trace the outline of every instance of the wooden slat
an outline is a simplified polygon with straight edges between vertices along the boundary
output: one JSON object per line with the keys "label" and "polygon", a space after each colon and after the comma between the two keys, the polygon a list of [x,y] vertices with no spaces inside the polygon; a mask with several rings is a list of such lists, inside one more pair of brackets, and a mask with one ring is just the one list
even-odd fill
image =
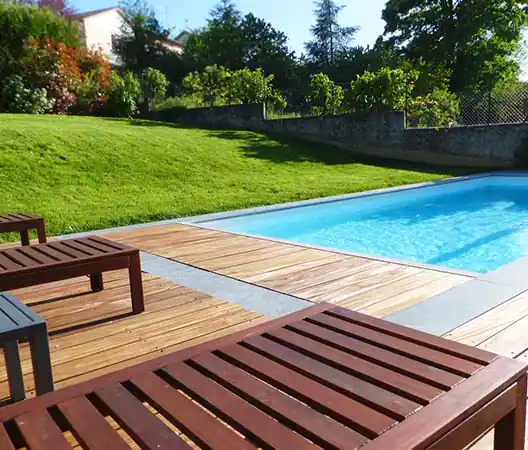
{"label": "wooden slat", "polygon": [[439,350],[447,354],[474,361],[479,364],[487,364],[491,362],[496,358],[495,354],[486,351],[434,336],[427,333],[412,329],[386,321],[381,321],[353,311],[338,307],[334,309],[329,314],[341,320],[348,321],[375,330],[413,342],[417,342],[432,349]]}
{"label": "wooden slat", "polygon": [[72,261],[73,257],[65,254],[56,250],[48,245],[49,244],[41,244],[33,246],[32,247],[36,252],[45,254],[49,257],[61,262],[64,261]]}
{"label": "wooden slat", "polygon": [[102,255],[106,253],[102,251],[85,245],[80,242],[76,242],[75,240],[68,240],[66,241],[62,241],[61,244],[70,248],[72,248],[79,251],[83,253],[87,256],[96,255]]}
{"label": "wooden slat", "polygon": [[238,449],[243,450],[254,450],[255,447],[238,434],[228,428],[213,416],[209,414],[163,380],[151,372],[149,372],[131,379],[131,383],[139,389],[146,398],[148,402],[161,412],[189,437],[200,445],[209,448],[224,450]]}
{"label": "wooden slat", "polygon": [[49,242],[45,244],[46,246],[55,250],[61,253],[63,253],[73,258],[78,259],[86,258],[89,256],[84,253],[64,245],[61,241],[56,241],[58,242]]}
{"label": "wooden slat", "polygon": [[72,241],[75,245],[81,246],[81,249],[88,249],[91,253],[104,254],[110,254],[114,253],[118,251],[114,247],[110,247],[95,240],[87,238],[83,238],[79,239],[76,239]]}
{"label": "wooden slat", "polygon": [[19,248],[19,252],[20,252],[33,259],[36,260],[42,264],[47,264],[56,262],[56,260],[49,256],[41,252],[40,252],[29,246],[26,246]]}
{"label": "wooden slat", "polygon": [[410,417],[402,423],[388,431],[377,439],[366,444],[362,449],[366,450],[395,450],[424,449],[438,440],[446,431],[451,429],[453,423],[463,421],[508,387],[526,371],[526,367],[516,361],[503,358],[499,358],[479,371],[469,379],[454,388],[436,401],[434,407],[423,409]]}
{"label": "wooden slat", "polygon": [[390,350],[424,362],[466,377],[470,375],[482,367],[482,364],[468,360],[458,356],[454,356],[437,349],[426,346],[427,343],[421,344],[405,339],[387,333],[389,327],[385,331],[380,325],[378,329],[372,329],[359,324],[343,321],[329,315],[320,315],[309,319],[309,321],[319,325],[328,327],[341,333],[350,335]]}
{"label": "wooden slat", "polygon": [[229,391],[183,363],[169,365],[163,370],[169,375],[192,397],[203,403],[223,420],[246,435],[261,442],[261,445],[279,450],[300,449],[315,449],[316,447],[310,442]]}
{"label": "wooden slat", "polygon": [[460,442],[469,442],[475,434],[475,430],[479,430],[482,433],[491,428],[511,411],[516,402],[516,387],[513,386],[501,394],[483,407],[471,417],[465,420],[446,436],[442,438],[429,447],[428,450],[447,450],[456,448]]}
{"label": "wooden slat", "polygon": [[15,450],[15,448],[3,424],[0,424],[0,449],[3,450]]}
{"label": "wooden slat", "polygon": [[84,238],[79,238],[78,240],[87,244],[88,245],[97,245],[95,244],[101,245],[107,248],[113,249],[115,251],[131,250],[133,248],[111,240],[99,236],[93,235],[95,236],[91,236]]}
{"label": "wooden slat", "polygon": [[191,359],[192,363],[207,371],[207,375],[219,383],[233,391],[255,406],[271,415],[281,422],[286,423],[297,432],[324,448],[331,447],[337,449],[359,447],[370,439],[344,426],[338,422],[314,410],[308,406],[279,391],[271,386],[211,354],[204,354]]}
{"label": "wooden slat", "polygon": [[15,421],[21,434],[27,445],[32,450],[71,450],[71,447],[59,427],[51,417],[46,410],[35,410],[21,415],[15,418]]}
{"label": "wooden slat", "polygon": [[354,376],[341,371],[279,344],[260,336],[255,336],[244,340],[244,344],[282,364],[311,378],[326,386],[336,390],[374,408],[378,411],[397,419],[402,420],[423,406],[419,403],[387,390]]}
{"label": "wooden slat", "polygon": [[121,385],[117,384],[112,386],[97,390],[95,393],[97,396],[111,412],[113,417],[128,434],[139,444],[142,449],[153,450],[187,450],[192,448],[186,443],[162,422],[153,415],[143,406],[141,402],[137,399]]}
{"label": "wooden slat", "polygon": [[16,221],[26,221],[28,218],[23,215],[22,215],[18,213],[9,213],[9,216],[13,218]]}
{"label": "wooden slat", "polygon": [[23,266],[15,262],[8,258],[0,252],[0,265],[4,267],[8,270],[17,270],[23,268]]}
{"label": "wooden slat", "polygon": [[379,347],[316,325],[306,321],[302,321],[289,326],[290,329],[334,347],[340,350],[350,353],[381,365],[442,389],[447,390],[465,378],[448,372]]}
{"label": "wooden slat", "polygon": [[58,404],[58,408],[63,414],[72,428],[72,432],[81,445],[91,450],[105,450],[109,449],[116,450],[126,450],[131,448],[110,425],[107,421],[86,397],[78,397],[71,400]]}
{"label": "wooden slat", "polygon": [[36,216],[31,214],[18,212],[17,215],[24,217],[22,218],[31,219],[41,219],[41,217],[40,216]]}
{"label": "wooden slat", "polygon": [[228,347],[224,347],[219,354],[234,364],[255,375],[268,383],[297,398],[319,411],[359,431],[364,435],[374,437],[397,423],[395,419],[389,417],[355,400],[318,383],[311,379],[273,361],[240,345],[235,345]]}
{"label": "wooden slat", "polygon": [[443,390],[406,376],[359,357],[346,353],[285,329],[280,329],[266,334],[272,339],[287,347],[292,348],[317,360],[338,368],[386,389],[424,405],[441,395]]}
{"label": "wooden slat", "polygon": [[7,249],[2,251],[3,254],[10,259],[14,260],[18,264],[19,264],[23,267],[34,267],[39,265],[39,263],[28,257],[16,249]]}

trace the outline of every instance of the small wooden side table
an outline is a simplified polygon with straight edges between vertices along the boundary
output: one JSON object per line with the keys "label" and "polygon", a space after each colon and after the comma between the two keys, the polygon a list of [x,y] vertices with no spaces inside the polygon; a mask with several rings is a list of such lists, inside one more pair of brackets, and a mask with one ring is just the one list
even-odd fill
{"label": "small wooden side table", "polygon": [[36,229],[38,237],[39,243],[46,243],[46,235],[44,219],[42,217],[24,213],[10,213],[8,214],[0,214],[0,233],[15,232],[20,232],[21,242],[23,246],[30,245],[29,230]]}
{"label": "small wooden side table", "polygon": [[48,339],[48,333],[46,321],[9,293],[0,293],[0,346],[3,348],[11,397],[14,402],[20,401],[25,398],[25,391],[18,347],[18,341],[25,340],[29,342],[37,396],[54,390]]}

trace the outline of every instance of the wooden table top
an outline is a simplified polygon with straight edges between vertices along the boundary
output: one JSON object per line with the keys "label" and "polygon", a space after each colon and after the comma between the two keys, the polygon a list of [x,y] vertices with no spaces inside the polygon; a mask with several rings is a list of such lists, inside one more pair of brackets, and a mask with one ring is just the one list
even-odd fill
{"label": "wooden table top", "polygon": [[270,448],[283,449],[341,448],[374,450],[424,448],[475,412],[518,380],[526,371],[525,365],[510,359],[383,321],[328,304],[320,304],[288,316],[49,394],[0,409],[0,448],[69,449],[77,443],[89,449],[127,449],[133,442],[143,449],[186,449],[190,448],[239,449]]}
{"label": "wooden table top", "polygon": [[32,221],[38,220],[42,220],[42,217],[30,214],[24,213],[20,213],[0,214],[0,224],[11,223],[16,223]]}
{"label": "wooden table top", "polygon": [[59,266],[94,261],[111,256],[117,256],[137,253],[138,249],[96,236],[90,237],[60,240],[29,246],[16,247],[0,250],[0,277],[4,273],[16,273],[53,268]]}

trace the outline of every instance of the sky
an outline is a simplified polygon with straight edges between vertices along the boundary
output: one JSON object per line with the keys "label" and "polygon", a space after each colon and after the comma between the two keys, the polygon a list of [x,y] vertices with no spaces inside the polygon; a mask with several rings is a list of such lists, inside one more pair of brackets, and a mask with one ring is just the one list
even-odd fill
{"label": "sky", "polygon": [[[237,7],[244,13],[251,12],[258,17],[263,18],[269,22],[277,29],[286,33],[289,38],[289,47],[296,52],[298,56],[304,51],[304,43],[310,40],[310,27],[314,23],[313,0],[235,0]],[[165,27],[171,29],[173,37],[183,30],[188,29],[194,29],[205,25],[210,12],[218,0],[149,0],[155,11],[158,18]],[[342,26],[359,26],[359,30],[355,37],[354,44],[365,46],[374,44],[377,37],[383,32],[384,22],[381,18],[381,13],[385,4],[386,0],[341,0],[336,3],[346,6],[340,14],[339,20]],[[119,0],[71,0],[74,7],[80,12],[84,12],[118,5]],[[528,82],[528,60],[524,60],[521,65],[522,73],[521,78]],[[524,38],[528,40],[527,33]]]}
{"label": "sky", "polygon": [[[269,22],[277,29],[286,33],[289,38],[289,47],[299,55],[304,49],[304,43],[310,39],[310,28],[314,21],[313,12],[313,2],[309,0],[235,0],[237,7],[244,13],[251,12],[258,17],[263,18]],[[164,26],[173,30],[173,36],[185,29],[191,29],[203,26],[211,10],[218,0],[150,0],[149,3],[154,7],[157,16]],[[360,29],[355,38],[355,44],[364,46],[373,44],[378,36],[383,32],[384,23],[381,18],[381,13],[386,0],[342,0],[337,3],[345,6],[340,15],[340,23],[345,26],[359,26]],[[81,12],[104,8],[117,5],[118,0],[72,0],[73,5]]]}

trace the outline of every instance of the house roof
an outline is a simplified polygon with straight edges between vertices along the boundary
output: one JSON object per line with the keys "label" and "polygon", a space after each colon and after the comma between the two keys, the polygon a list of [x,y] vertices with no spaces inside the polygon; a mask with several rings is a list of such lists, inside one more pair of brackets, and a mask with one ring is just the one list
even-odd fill
{"label": "house roof", "polygon": [[117,10],[121,11],[119,7],[115,6],[114,7],[110,7],[96,10],[89,11],[87,12],[74,14],[72,17],[75,20],[79,20],[88,17],[92,16],[105,12],[113,10]]}
{"label": "house roof", "polygon": [[[81,20],[85,18],[109,11],[116,10],[124,17],[124,14],[120,7],[114,6],[115,7],[110,7],[102,9],[95,10],[82,13],[75,14],[72,16],[73,20]],[[176,39],[172,39],[167,37],[162,37],[163,41],[175,46],[179,47],[183,49],[185,44],[178,39],[183,36],[185,32],[182,32]]]}

